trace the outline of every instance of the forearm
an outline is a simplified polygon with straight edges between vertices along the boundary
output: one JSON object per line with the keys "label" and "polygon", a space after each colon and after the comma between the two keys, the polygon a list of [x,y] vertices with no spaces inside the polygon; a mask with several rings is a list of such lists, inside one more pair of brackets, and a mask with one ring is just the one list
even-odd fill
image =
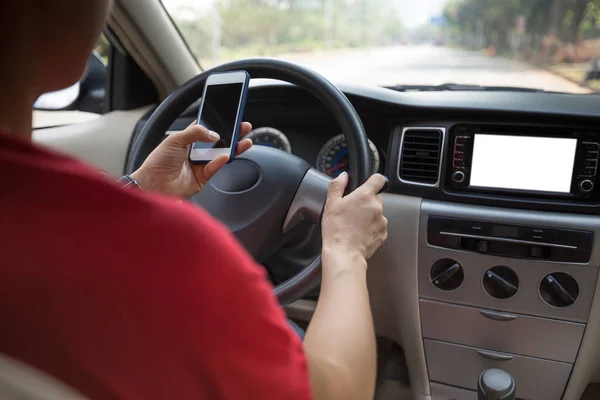
{"label": "forearm", "polygon": [[304,343],[304,347],[308,360],[315,400],[328,399],[352,399],[361,400],[372,399],[375,385],[376,365],[376,345],[366,281],[366,261],[360,257],[354,257],[346,252],[323,248],[323,276],[320,296],[315,313],[308,328]]}

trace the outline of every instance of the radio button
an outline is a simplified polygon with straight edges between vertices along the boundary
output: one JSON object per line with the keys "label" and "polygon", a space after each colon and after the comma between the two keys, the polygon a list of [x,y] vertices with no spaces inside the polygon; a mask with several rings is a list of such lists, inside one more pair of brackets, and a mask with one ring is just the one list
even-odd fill
{"label": "radio button", "polygon": [[455,143],[457,144],[464,145],[469,140],[469,136],[460,135],[462,136],[457,136],[455,139]]}
{"label": "radio button", "polygon": [[595,142],[583,142],[584,161],[577,169],[581,176],[592,177],[596,176],[597,172],[598,162],[600,154],[600,144]]}
{"label": "radio button", "polygon": [[520,231],[520,239],[530,241],[545,243],[553,243],[553,235],[554,229],[547,228],[533,227],[523,227]]}
{"label": "radio button", "polygon": [[600,144],[595,142],[583,142],[583,149],[585,152],[598,154],[598,153],[600,149]]}
{"label": "radio button", "polygon": [[461,171],[455,171],[452,176],[453,181],[456,183],[462,183],[465,179],[465,173]]}
{"label": "radio button", "polygon": [[452,154],[452,164],[453,168],[458,169],[465,169],[465,151],[466,145],[470,138],[467,136],[456,136],[454,140],[454,146]]}
{"label": "radio button", "polygon": [[542,247],[538,246],[532,246],[530,249],[530,257],[535,258],[544,258],[544,250]]}
{"label": "radio button", "polygon": [[465,169],[464,159],[460,158],[458,158],[453,161],[453,167],[457,169]]}
{"label": "radio button", "polygon": [[583,168],[582,175],[587,176],[594,176],[596,175],[597,167],[597,160],[592,159],[588,159],[583,163]]}
{"label": "radio button", "polygon": [[580,191],[584,193],[588,193],[591,192],[594,188],[594,183],[593,181],[589,179],[586,179],[579,182],[579,187]]}
{"label": "radio button", "polygon": [[484,240],[480,240],[479,242],[478,240],[476,247],[478,252],[481,253],[487,253],[488,251],[488,241]]}

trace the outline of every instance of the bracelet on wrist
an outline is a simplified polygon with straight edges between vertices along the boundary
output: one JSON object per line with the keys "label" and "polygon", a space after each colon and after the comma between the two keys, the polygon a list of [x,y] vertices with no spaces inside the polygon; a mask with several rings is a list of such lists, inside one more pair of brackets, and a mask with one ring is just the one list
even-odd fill
{"label": "bracelet on wrist", "polygon": [[116,181],[123,186],[122,187],[127,189],[134,188],[139,189],[137,190],[142,190],[140,186],[136,180],[132,178],[128,175],[124,175]]}

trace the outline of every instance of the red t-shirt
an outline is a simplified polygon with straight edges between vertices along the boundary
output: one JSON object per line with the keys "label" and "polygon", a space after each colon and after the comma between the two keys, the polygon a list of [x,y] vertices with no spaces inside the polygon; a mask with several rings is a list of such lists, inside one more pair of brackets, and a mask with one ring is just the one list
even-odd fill
{"label": "red t-shirt", "polygon": [[159,399],[311,399],[307,367],[300,340],[288,325],[263,271],[222,225],[191,204],[176,203],[173,199],[121,188],[83,163],[0,134],[0,352],[21,360],[60,379],[93,400],[114,399],[138,400]]}

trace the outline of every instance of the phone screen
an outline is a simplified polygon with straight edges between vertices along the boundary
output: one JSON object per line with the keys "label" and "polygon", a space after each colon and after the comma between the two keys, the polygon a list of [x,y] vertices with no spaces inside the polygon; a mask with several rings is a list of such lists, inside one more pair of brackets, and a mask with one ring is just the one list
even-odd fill
{"label": "phone screen", "polygon": [[[237,127],[235,126],[238,109],[240,105],[240,99],[242,95],[243,84],[242,82],[207,85],[201,113],[208,108],[216,110],[221,118],[221,132],[217,132],[220,136],[220,140],[214,143],[195,142],[193,146],[194,154],[195,158],[201,160],[211,160],[222,154],[230,155],[233,137]],[[198,123],[202,120],[202,115],[199,114]]]}

